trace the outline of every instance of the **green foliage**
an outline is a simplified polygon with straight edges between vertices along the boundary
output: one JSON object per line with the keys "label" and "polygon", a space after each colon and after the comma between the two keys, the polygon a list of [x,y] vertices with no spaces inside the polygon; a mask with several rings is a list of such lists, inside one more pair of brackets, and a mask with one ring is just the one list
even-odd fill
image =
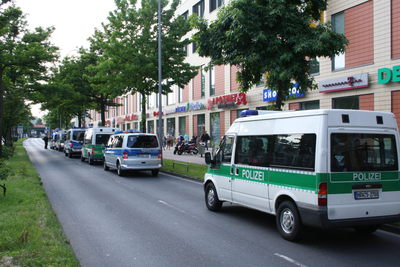
{"label": "green foliage", "polygon": [[[178,161],[169,159],[163,159],[163,164],[162,171],[164,171],[176,174],[181,175],[195,179],[203,180],[204,176],[208,169],[208,166],[199,164],[183,162]],[[174,163],[179,163],[177,164],[172,164]]]}
{"label": "green foliage", "polygon": [[[158,47],[157,36],[157,0],[142,0],[138,9],[136,0],[115,0],[117,9],[109,14],[108,24],[104,25],[104,31],[96,33],[102,41],[97,43],[104,53],[102,58],[97,67],[102,75],[111,78],[106,82],[116,88],[124,88],[133,93],[139,93],[143,96],[158,92],[158,56],[157,51]],[[189,39],[184,37],[191,29],[189,22],[180,16],[175,16],[175,11],[180,1],[174,0],[168,6],[168,1],[161,0],[162,9],[161,13],[162,29],[162,57],[163,95],[171,92],[171,86],[176,85],[183,88],[196,74],[198,69],[185,62],[186,53],[183,48],[190,43]],[[142,130],[145,130],[145,117],[146,111],[145,98],[142,97]]]}
{"label": "green foliage", "polygon": [[[25,99],[29,98],[33,92],[35,92],[47,78],[47,68],[46,63],[51,62],[56,59],[57,48],[53,46],[49,43],[49,38],[54,28],[43,29],[39,27],[32,31],[26,30],[26,22],[21,10],[13,5],[13,1],[3,1],[0,2],[0,125],[1,123],[0,140],[5,136],[5,143],[12,146],[12,129],[18,125],[24,123],[31,118],[30,113],[25,104]],[[3,150],[2,142],[0,142],[0,157]]]}
{"label": "green foliage", "polygon": [[6,164],[4,159],[0,159],[0,180],[6,180],[9,174],[9,169],[7,165]]}
{"label": "green foliage", "polygon": [[0,229],[1,235],[0,242],[0,265],[4,264],[1,261],[6,258],[10,259],[11,263],[5,266],[79,266],[79,262],[76,259],[67,239],[63,233],[60,225],[48,201],[40,180],[38,174],[30,162],[28,156],[24,150],[21,142],[17,142],[15,155],[7,161],[7,165],[15,172],[9,175],[7,182],[7,197],[0,197]]}
{"label": "green foliage", "polygon": [[238,77],[242,91],[246,91],[260,81],[262,74],[267,73],[267,86],[278,91],[278,98],[275,104],[275,109],[280,109],[291,85],[291,82],[296,81],[304,91],[315,86],[313,79],[309,76],[310,62],[306,59],[318,57],[330,57],[344,51],[347,41],[345,37],[332,31],[330,24],[320,24],[314,28],[309,25],[313,22],[318,20],[322,11],[326,10],[327,0],[287,0],[283,1],[267,0],[234,0],[219,11],[218,18],[209,25],[206,20],[192,19],[193,24],[200,30],[193,37],[197,44],[199,55],[211,57],[211,64],[229,64],[238,66],[240,70]]}

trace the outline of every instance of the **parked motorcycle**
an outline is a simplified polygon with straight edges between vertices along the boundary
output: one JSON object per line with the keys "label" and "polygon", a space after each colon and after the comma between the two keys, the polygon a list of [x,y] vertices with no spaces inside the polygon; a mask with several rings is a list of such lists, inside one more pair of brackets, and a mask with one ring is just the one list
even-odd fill
{"label": "parked motorcycle", "polygon": [[181,154],[186,153],[190,154],[192,153],[196,155],[199,152],[197,147],[195,143],[187,143],[189,144],[182,143],[178,148],[177,152],[179,156],[180,155],[183,155]]}

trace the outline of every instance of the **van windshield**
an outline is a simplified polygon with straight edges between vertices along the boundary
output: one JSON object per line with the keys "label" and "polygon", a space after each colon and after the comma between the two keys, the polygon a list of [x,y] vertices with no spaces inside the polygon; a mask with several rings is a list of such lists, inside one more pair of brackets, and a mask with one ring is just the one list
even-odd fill
{"label": "van windshield", "polygon": [[96,134],[96,145],[107,145],[109,139],[111,135],[112,134]]}
{"label": "van windshield", "polygon": [[132,135],[128,137],[127,146],[129,148],[157,148],[158,146],[158,142],[156,136],[147,136],[135,135],[137,136]]}
{"label": "van windshield", "polygon": [[398,170],[398,158],[395,137],[394,135],[374,134],[339,133],[333,133],[331,136],[331,171],[336,172],[374,171],[394,171]]}
{"label": "van windshield", "polygon": [[73,131],[72,136],[72,140],[79,141],[83,141],[84,139],[84,135],[85,131]]}

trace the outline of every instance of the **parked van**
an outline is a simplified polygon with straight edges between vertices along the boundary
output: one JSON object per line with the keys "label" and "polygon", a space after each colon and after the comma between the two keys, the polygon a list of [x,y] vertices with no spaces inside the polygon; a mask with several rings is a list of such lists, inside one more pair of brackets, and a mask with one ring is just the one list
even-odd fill
{"label": "parked van", "polygon": [[118,132],[110,137],[106,148],[104,152],[104,170],[108,170],[112,168],[116,169],[119,176],[123,176],[126,170],[150,170],[153,176],[157,176],[162,165],[161,160],[161,147],[157,135],[144,133],[135,133],[132,131],[128,131],[124,132]]}
{"label": "parked van", "polygon": [[204,180],[205,202],[209,210],[216,211],[220,209],[224,201],[235,203],[275,215],[277,227],[281,235],[288,240],[296,240],[300,237],[303,225],[317,226],[325,228],[338,227],[352,227],[362,233],[371,233],[384,223],[400,221],[399,140],[396,118],[392,113],[351,110],[318,110],[263,113],[259,111],[250,110],[242,112],[243,118],[236,119],[221,142],[220,147],[213,159],[208,152],[205,159],[210,166]]}
{"label": "parked van", "polygon": [[64,151],[66,157],[67,155],[70,159],[73,155],[80,155],[81,153],[82,146],[84,137],[84,134],[86,130],[86,128],[75,128],[75,127],[68,130],[66,135],[66,139],[64,145]]}
{"label": "parked van", "polygon": [[87,129],[84,135],[84,139],[81,154],[81,161],[85,161],[87,159],[89,164],[92,165],[96,161],[104,161],[104,156],[103,152],[105,147],[106,146],[111,135],[115,133],[116,129],[108,127],[96,127]]}
{"label": "parked van", "polygon": [[59,130],[58,133],[58,138],[56,142],[56,150],[60,151],[60,152],[64,151],[64,145],[66,138],[66,131],[64,130]]}

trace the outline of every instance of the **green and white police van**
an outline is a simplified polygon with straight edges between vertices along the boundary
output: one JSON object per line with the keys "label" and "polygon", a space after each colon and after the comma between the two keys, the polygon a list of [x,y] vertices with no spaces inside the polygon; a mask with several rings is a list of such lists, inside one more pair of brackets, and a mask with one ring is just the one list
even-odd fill
{"label": "green and white police van", "polygon": [[244,117],[236,120],[226,133],[214,157],[206,153],[206,161],[210,167],[204,178],[205,201],[208,209],[214,211],[220,210],[223,202],[235,203],[275,215],[277,227],[281,235],[288,240],[297,240],[302,232],[303,225],[316,226],[324,228],[341,227],[351,227],[362,233],[372,233],[383,223],[400,221],[399,137],[396,119],[392,113],[354,110],[319,110],[274,112],[249,110],[241,113]]}
{"label": "green and white police van", "polygon": [[90,128],[85,131],[83,144],[81,154],[81,161],[85,161],[87,159],[89,164],[92,165],[96,161],[103,162],[104,158],[104,154],[103,153],[106,146],[111,135],[118,129],[109,127],[93,127],[95,128]]}

